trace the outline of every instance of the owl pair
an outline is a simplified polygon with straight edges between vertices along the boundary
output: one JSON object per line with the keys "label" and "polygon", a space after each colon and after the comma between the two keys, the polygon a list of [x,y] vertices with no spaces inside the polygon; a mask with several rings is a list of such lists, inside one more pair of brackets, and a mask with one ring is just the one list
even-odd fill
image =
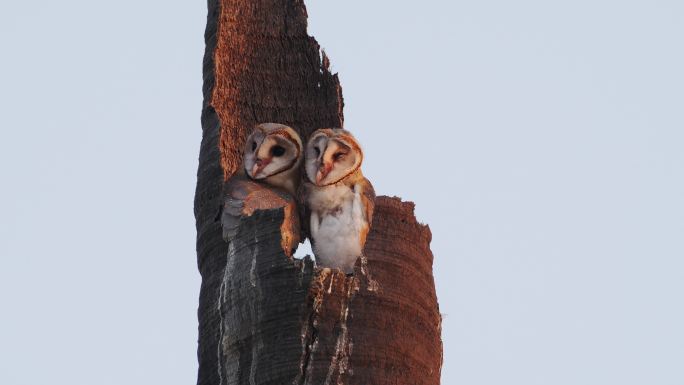
{"label": "owl pair", "polygon": [[310,238],[317,264],[322,267],[339,268],[348,273],[352,272],[355,261],[362,253],[372,219],[375,195],[372,185],[361,173],[363,153],[358,143],[351,133],[342,129],[320,129],[312,133],[304,149],[298,133],[288,126],[272,123],[259,124],[247,139],[244,158],[244,171],[250,178],[285,190],[297,198],[305,231]]}

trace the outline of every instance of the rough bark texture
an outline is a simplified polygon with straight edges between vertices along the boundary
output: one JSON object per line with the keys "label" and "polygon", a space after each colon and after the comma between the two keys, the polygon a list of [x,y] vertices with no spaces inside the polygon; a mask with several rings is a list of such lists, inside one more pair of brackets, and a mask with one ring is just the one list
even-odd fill
{"label": "rough bark texture", "polygon": [[283,0],[222,0],[218,6],[218,37],[214,53],[214,75],[215,83],[211,97],[211,103],[220,118],[222,129],[220,133],[221,162],[226,178],[230,176],[242,162],[242,146],[235,143],[244,143],[247,135],[255,124],[263,122],[279,122],[297,128],[304,140],[315,129],[323,127],[341,127],[343,119],[341,90],[337,76],[329,73],[327,59],[321,57],[320,48],[315,39],[307,35],[307,16],[303,1]]}
{"label": "rough bark texture", "polygon": [[304,313],[309,319],[308,324],[303,321],[303,339],[308,356],[303,361],[304,369],[298,378],[302,384],[439,384],[442,358],[441,319],[435,294],[432,267],[433,258],[429,246],[431,235],[428,227],[416,222],[413,204],[396,198],[377,197],[374,219],[364,253],[367,257],[357,260],[353,277],[349,277],[338,270],[315,270],[309,292],[309,305]]}
{"label": "rough bark texture", "polygon": [[439,384],[441,362],[441,321],[434,289],[429,229],[415,221],[412,203],[404,203],[396,198],[378,197],[372,228],[365,249],[366,258],[359,259],[352,278],[338,271],[315,269],[311,260],[291,260],[283,251],[282,237],[293,213],[292,203],[282,199],[263,200],[269,193],[252,186],[247,193],[255,206],[242,219],[235,238],[229,243],[222,241],[221,212],[227,181],[239,166],[246,134],[257,122],[284,122],[298,130],[304,141],[315,128],[342,126],[342,95],[337,76],[329,73],[327,59],[321,56],[317,42],[306,33],[306,11],[301,0],[209,0],[204,67],[203,139],[201,145],[195,201],[198,264],[202,279],[199,308],[198,385],[238,384]]}

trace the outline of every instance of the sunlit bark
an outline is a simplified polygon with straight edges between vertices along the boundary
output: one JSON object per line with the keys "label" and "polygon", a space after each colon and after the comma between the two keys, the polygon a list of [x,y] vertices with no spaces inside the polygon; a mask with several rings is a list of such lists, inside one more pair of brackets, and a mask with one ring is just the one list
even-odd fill
{"label": "sunlit bark", "polygon": [[433,281],[429,228],[417,223],[413,214],[413,204],[382,196],[377,199],[373,225],[365,249],[366,258],[359,259],[352,277],[336,271],[314,269],[310,260],[293,260],[284,253],[281,240],[282,224],[297,212],[286,208],[290,202],[277,199],[258,205],[271,209],[257,210],[243,219],[234,239],[229,243],[222,240],[221,219],[225,183],[239,167],[244,138],[249,130],[258,122],[279,122],[295,127],[304,139],[316,128],[342,126],[342,94],[337,76],[329,72],[326,58],[321,57],[318,44],[306,31],[306,11],[301,1],[285,0],[256,1],[210,0],[207,20],[202,121],[203,135],[200,154],[195,205],[198,263],[202,279],[199,308],[198,384],[438,384],[442,359],[441,324]]}

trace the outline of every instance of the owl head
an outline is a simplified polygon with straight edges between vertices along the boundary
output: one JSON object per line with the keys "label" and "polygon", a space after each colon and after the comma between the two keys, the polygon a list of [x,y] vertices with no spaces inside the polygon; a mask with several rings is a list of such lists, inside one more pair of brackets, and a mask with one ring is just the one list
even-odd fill
{"label": "owl head", "polygon": [[311,182],[318,186],[325,186],[337,183],[347,178],[360,172],[360,168],[363,158],[363,153],[360,146],[351,133],[343,129],[338,128],[326,129],[319,129],[312,134],[306,146],[305,163],[305,171],[308,178]]}
{"label": "owl head", "polygon": [[303,157],[303,147],[301,139],[295,130],[286,125],[274,123],[263,123],[256,126],[247,139],[244,154],[244,168],[247,175],[254,180],[259,180],[273,186],[282,188],[291,193],[295,193],[299,180],[299,170]]}

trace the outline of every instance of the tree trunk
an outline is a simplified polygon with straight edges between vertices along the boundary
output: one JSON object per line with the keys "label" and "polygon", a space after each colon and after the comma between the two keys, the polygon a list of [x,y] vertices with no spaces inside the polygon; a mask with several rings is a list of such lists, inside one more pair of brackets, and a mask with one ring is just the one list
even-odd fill
{"label": "tree trunk", "polygon": [[429,229],[415,221],[412,203],[405,203],[396,198],[379,197],[364,255],[357,263],[353,277],[338,271],[315,269],[310,259],[294,260],[285,254],[282,241],[285,224],[293,223],[292,201],[264,198],[268,192],[252,195],[253,206],[241,221],[236,237],[229,243],[223,242],[220,222],[225,183],[240,166],[245,135],[259,122],[280,122],[294,127],[305,140],[315,128],[342,126],[342,94],[337,76],[330,73],[327,61],[314,38],[307,36],[305,4],[296,0],[210,0],[205,37],[203,127],[195,202],[198,264],[202,279],[199,308],[198,385],[255,384],[439,384],[442,356],[441,323],[433,282]]}

